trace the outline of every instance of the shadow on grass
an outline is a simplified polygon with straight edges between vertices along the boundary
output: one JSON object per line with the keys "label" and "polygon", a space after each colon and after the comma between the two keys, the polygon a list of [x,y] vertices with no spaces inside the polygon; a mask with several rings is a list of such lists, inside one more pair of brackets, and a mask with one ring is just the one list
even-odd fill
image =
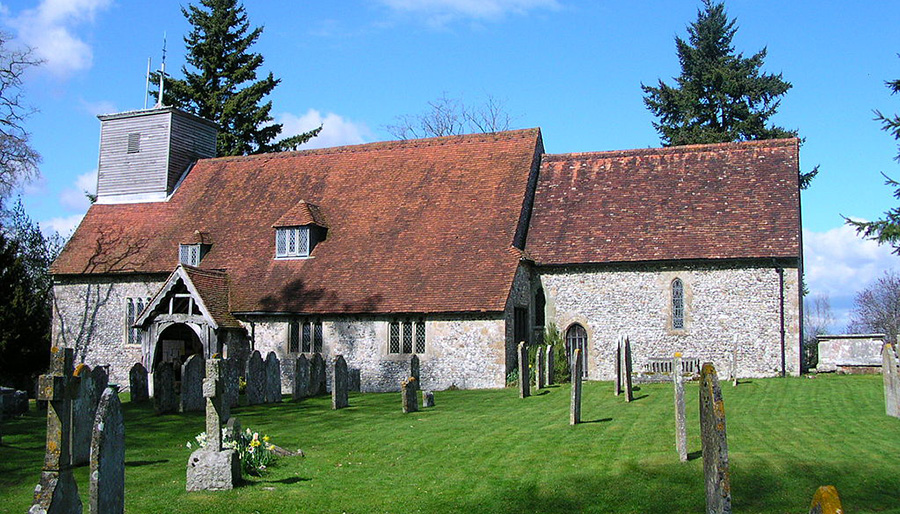
{"label": "shadow on grass", "polygon": [[[262,480],[257,483],[274,483],[290,485],[302,482],[307,482],[313,480],[309,478],[297,477],[290,477],[285,479],[277,480]],[[244,485],[253,485],[246,482],[245,481]]]}
{"label": "shadow on grass", "polygon": [[702,457],[702,450],[692,452],[688,453],[688,461],[696,460],[697,459],[701,457]]}
{"label": "shadow on grass", "polygon": [[582,424],[595,423],[600,423],[613,421],[613,418],[599,418],[601,419],[590,420],[581,422]]}

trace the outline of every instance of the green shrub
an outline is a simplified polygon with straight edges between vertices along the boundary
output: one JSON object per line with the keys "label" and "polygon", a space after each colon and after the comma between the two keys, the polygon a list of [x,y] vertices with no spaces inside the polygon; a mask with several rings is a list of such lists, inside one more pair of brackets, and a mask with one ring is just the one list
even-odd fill
{"label": "green shrub", "polygon": [[554,347],[554,379],[556,383],[565,383],[569,382],[571,378],[568,360],[566,355],[565,340],[553,322],[550,322],[545,329],[544,340],[545,344],[552,344]]}

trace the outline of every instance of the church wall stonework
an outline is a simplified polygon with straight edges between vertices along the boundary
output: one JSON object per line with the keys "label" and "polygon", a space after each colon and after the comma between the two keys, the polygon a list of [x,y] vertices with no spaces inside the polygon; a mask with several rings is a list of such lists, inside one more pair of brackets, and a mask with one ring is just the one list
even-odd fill
{"label": "church wall stonework", "polygon": [[75,349],[76,360],[92,367],[110,364],[110,383],[117,383],[125,390],[129,381],[128,371],[134,363],[141,362],[148,367],[148,363],[142,361],[142,350],[140,344],[128,345],[125,324],[127,298],[152,298],[165,281],[165,277],[143,275],[122,277],[109,276],[99,277],[82,276],[77,278],[57,277],[53,290],[54,295],[52,337],[53,345],[67,347]]}
{"label": "church wall stonework", "polygon": [[[587,367],[590,380],[609,380],[613,378],[615,344],[620,333],[628,334],[631,342],[635,371],[640,372],[649,358],[671,358],[675,352],[683,352],[685,359],[696,358],[713,362],[718,369],[731,370],[733,335],[739,336],[738,373],[740,377],[765,377],[780,374],[781,353],[779,275],[774,267],[750,266],[659,266],[612,269],[573,267],[540,270],[539,278],[547,298],[547,320],[554,320],[562,335],[574,322],[583,325],[588,335]],[[798,375],[800,370],[799,283],[798,268],[784,268],[785,363],[787,374]],[[684,330],[672,329],[671,284],[676,277],[684,282],[685,314]]]}

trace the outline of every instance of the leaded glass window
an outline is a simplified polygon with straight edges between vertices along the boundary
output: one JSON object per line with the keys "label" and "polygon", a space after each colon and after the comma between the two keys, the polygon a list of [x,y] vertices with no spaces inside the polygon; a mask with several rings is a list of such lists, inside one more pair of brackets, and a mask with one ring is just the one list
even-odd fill
{"label": "leaded glass window", "polygon": [[310,241],[309,238],[309,227],[304,226],[302,227],[288,227],[276,228],[276,257],[282,258],[289,257],[305,257],[309,256]]}
{"label": "leaded glass window", "polygon": [[201,249],[199,244],[182,244],[179,248],[179,261],[180,263],[192,266],[198,266],[201,258]]}
{"label": "leaded glass window", "polygon": [[582,325],[575,323],[569,327],[566,333],[566,349],[569,362],[570,368],[574,365],[574,351],[580,348],[584,361],[583,374],[583,378],[587,378],[588,362],[587,364],[588,351],[588,341],[586,329]]}
{"label": "leaded glass window", "polygon": [[389,353],[400,353],[400,323],[395,321],[391,321],[389,325]]}
{"label": "leaded glass window", "polygon": [[323,336],[323,332],[322,325],[321,321],[318,321],[313,324],[313,343],[314,351],[318,353],[322,353]]}
{"label": "leaded glass window", "polygon": [[413,338],[412,327],[412,323],[408,320],[403,322],[403,353],[412,353],[413,350],[412,345]]}
{"label": "leaded glass window", "polygon": [[425,353],[425,345],[426,341],[425,332],[425,323],[422,321],[417,321],[415,325],[416,329],[415,353],[420,354]]}
{"label": "leaded glass window", "polygon": [[290,322],[289,337],[289,351],[293,353],[301,352],[304,353],[321,352],[323,345],[323,332],[321,320],[299,320]]}
{"label": "leaded glass window", "polygon": [[389,341],[388,352],[392,354],[421,354],[425,353],[426,345],[426,333],[424,320],[406,319],[404,320],[393,320],[389,322]]}
{"label": "leaded glass window", "polygon": [[134,325],[144,309],[150,302],[150,298],[125,298],[125,323],[126,343],[130,345],[138,345],[142,344],[142,332],[140,328],[135,328]]}
{"label": "leaded glass window", "polygon": [[684,288],[681,279],[676,278],[672,283],[672,329],[684,329]]}
{"label": "leaded glass window", "polygon": [[295,321],[289,324],[289,344],[288,351],[291,353],[296,353],[300,351],[300,328],[299,323]]}
{"label": "leaded glass window", "polygon": [[311,342],[311,327],[309,323],[302,323],[302,350],[305,354],[311,352],[312,345]]}

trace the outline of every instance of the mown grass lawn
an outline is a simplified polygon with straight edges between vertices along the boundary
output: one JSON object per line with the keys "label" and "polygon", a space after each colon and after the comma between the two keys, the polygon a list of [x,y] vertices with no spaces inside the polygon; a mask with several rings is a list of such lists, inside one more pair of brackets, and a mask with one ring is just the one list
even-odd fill
{"label": "mown grass lawn", "polygon": [[[329,397],[235,409],[243,425],[270,435],[274,443],[289,449],[301,448],[307,456],[283,458],[264,477],[251,479],[233,492],[185,493],[185,469],[190,452],[184,444],[204,428],[203,414],[154,416],[151,408],[124,403],[126,427],[126,510],[130,512],[248,513],[359,512],[565,512],[702,512],[706,506],[698,430],[698,385],[686,385],[690,462],[679,463],[674,445],[673,397],[671,384],[641,385],[631,405],[613,396],[611,382],[585,383],[582,425],[568,426],[569,385],[557,386],[521,401],[515,389],[437,392],[435,408],[408,415],[401,414],[399,394],[350,394],[351,408],[332,412]],[[735,388],[723,381],[728,431],[735,513],[805,513],[816,487],[830,483],[839,489],[846,513],[900,512],[900,420],[884,416],[881,376],[821,376],[814,378],[747,380]],[[5,422],[0,457],[0,512],[26,512],[39,476],[43,454],[45,417],[33,412],[26,417]],[[87,504],[87,467],[75,470],[83,501]]]}

